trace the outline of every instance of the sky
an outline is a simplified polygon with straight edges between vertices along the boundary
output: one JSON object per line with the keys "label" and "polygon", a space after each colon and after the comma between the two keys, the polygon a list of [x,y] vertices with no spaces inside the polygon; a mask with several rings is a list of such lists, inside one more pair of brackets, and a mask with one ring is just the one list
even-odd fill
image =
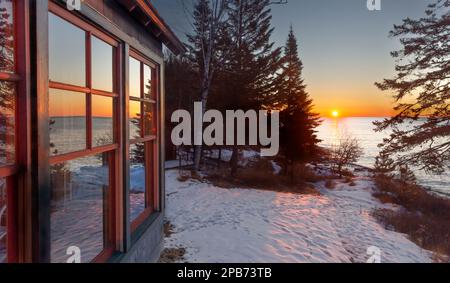
{"label": "sky", "polygon": [[[394,70],[395,62],[390,56],[390,52],[399,49],[400,45],[397,39],[389,38],[388,34],[395,24],[400,24],[405,17],[417,18],[423,16],[426,6],[432,0],[381,0],[381,11],[368,11],[367,6],[367,0],[289,0],[287,5],[272,5],[272,11],[273,17],[272,24],[275,29],[272,38],[277,46],[284,46],[291,24],[298,39],[300,56],[304,64],[303,76],[307,85],[307,89],[314,101],[316,111],[323,116],[330,116],[333,111],[338,111],[341,116],[363,116],[378,117],[391,115],[393,106],[392,93],[379,91],[374,84],[385,78],[390,78],[395,74]],[[180,38],[184,40],[184,35],[190,31],[189,7],[193,0],[151,0],[166,21]]]}

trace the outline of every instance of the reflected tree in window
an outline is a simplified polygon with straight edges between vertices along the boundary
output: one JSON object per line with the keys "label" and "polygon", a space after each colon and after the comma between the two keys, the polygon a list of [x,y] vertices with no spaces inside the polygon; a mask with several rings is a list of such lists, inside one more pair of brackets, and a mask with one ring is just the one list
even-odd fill
{"label": "reflected tree in window", "polygon": [[12,0],[0,0],[0,72],[14,72],[14,31],[12,9]]}

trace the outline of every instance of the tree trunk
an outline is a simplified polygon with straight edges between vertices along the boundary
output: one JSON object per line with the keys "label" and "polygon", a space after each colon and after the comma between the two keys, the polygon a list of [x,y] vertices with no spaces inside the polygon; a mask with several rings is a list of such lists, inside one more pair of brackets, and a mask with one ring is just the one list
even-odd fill
{"label": "tree trunk", "polygon": [[[205,78],[203,80],[202,103],[202,117],[203,117],[206,111],[207,101],[209,93],[210,84],[209,73],[205,74]],[[200,166],[202,154],[202,145],[198,145],[194,146],[194,169],[197,173],[200,170]]]}
{"label": "tree trunk", "polygon": [[233,151],[232,156],[230,161],[231,169],[231,176],[234,177],[236,176],[238,169],[239,150],[238,148],[237,148],[233,148]]}

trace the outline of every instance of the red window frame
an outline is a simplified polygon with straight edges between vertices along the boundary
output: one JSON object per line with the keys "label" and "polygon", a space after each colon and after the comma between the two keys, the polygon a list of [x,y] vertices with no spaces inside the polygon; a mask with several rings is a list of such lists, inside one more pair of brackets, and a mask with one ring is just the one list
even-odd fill
{"label": "red window frame", "polygon": [[[86,36],[86,44],[85,48],[86,62],[86,86],[83,87],[59,82],[49,81],[49,89],[54,89],[78,92],[86,94],[86,149],[50,157],[50,165],[53,165],[76,159],[105,153],[109,155],[109,177],[110,193],[107,200],[108,211],[108,215],[105,215],[109,229],[110,235],[103,234],[109,241],[104,249],[92,262],[105,262],[117,249],[117,228],[116,215],[117,211],[116,206],[116,200],[121,189],[119,175],[120,167],[119,163],[120,135],[121,127],[120,127],[119,88],[120,60],[119,41],[96,28],[74,14],[52,2],[49,2],[49,12],[72,24],[85,32]],[[108,92],[92,88],[92,59],[91,41],[92,35],[107,43],[113,47],[113,92]],[[92,145],[92,95],[96,95],[113,98],[113,125],[119,125],[113,128],[113,144],[96,147]]]}
{"label": "red window frame", "polygon": [[[131,222],[131,232],[134,232],[138,227],[144,223],[147,218],[159,209],[158,174],[159,159],[158,150],[158,136],[160,135],[159,122],[159,110],[158,106],[159,98],[159,69],[157,65],[147,58],[134,50],[131,49],[128,56],[140,62],[140,97],[136,97],[128,95],[128,99],[127,107],[129,107],[129,101],[140,102],[141,115],[140,120],[140,129],[141,137],[132,139],[130,137],[128,151],[131,145],[142,143],[144,144],[145,152],[145,209],[138,217]],[[144,104],[150,104],[153,108],[153,117],[151,127],[154,132],[150,135],[146,135],[146,122],[144,108]],[[145,98],[144,65],[150,67],[152,83],[151,86],[152,98]],[[128,126],[130,117],[128,117]]]}
{"label": "red window frame", "polygon": [[5,179],[6,185],[6,203],[7,207],[6,211],[7,215],[6,224],[6,239],[7,243],[6,248],[6,262],[16,262],[18,258],[17,249],[17,182],[17,176],[19,172],[18,151],[18,137],[19,131],[17,126],[18,124],[18,100],[19,95],[18,91],[19,85],[23,81],[22,77],[18,74],[18,34],[17,20],[19,13],[16,1],[11,1],[12,5],[13,28],[14,54],[14,73],[0,72],[0,81],[14,84],[15,90],[14,113],[14,160],[9,164],[0,165],[0,178]]}

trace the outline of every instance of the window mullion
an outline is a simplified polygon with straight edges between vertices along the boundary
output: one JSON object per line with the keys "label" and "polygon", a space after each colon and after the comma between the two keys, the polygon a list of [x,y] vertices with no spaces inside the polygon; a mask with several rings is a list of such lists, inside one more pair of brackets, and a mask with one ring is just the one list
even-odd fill
{"label": "window mullion", "polygon": [[86,131],[86,137],[87,149],[92,149],[92,60],[91,32],[86,32],[86,87],[91,91],[86,94],[86,126],[87,124]]}

